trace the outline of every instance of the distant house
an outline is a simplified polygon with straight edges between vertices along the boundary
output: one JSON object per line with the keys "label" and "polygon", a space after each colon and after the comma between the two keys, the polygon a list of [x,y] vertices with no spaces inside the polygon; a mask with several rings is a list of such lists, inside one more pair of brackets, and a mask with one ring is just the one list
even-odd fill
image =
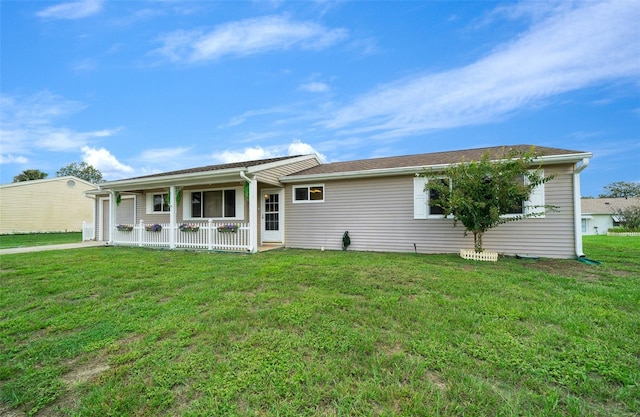
{"label": "distant house", "polygon": [[8,184],[0,185],[0,234],[28,233],[37,232],[64,232],[81,231],[83,222],[91,222],[94,216],[94,199],[86,196],[85,192],[96,188],[95,185],[73,176],[67,176],[48,179],[26,181]]}
{"label": "distant house", "polygon": [[623,209],[635,206],[640,206],[640,198],[586,198],[581,200],[581,209],[582,213],[581,220],[581,225],[582,233],[586,235],[592,235],[605,234],[611,228],[620,226],[619,219],[615,212],[619,209]]}
{"label": "distant house", "polygon": [[[416,176],[426,169],[441,170],[452,164],[479,159],[487,152],[495,159],[502,159],[508,150],[531,150],[531,145],[516,145],[322,164],[313,154],[209,166],[103,183],[96,192],[96,238],[117,245],[126,245],[256,252],[261,245],[272,244],[295,248],[341,249],[344,232],[348,230],[351,240],[350,250],[431,253],[451,253],[473,246],[473,238],[464,236],[464,227],[453,227],[453,220],[438,214],[429,204],[429,195],[424,190],[425,178]],[[525,212],[535,205],[546,204],[558,206],[558,210],[538,217],[502,225],[488,232],[484,237],[485,248],[509,255],[520,254],[560,258],[569,258],[582,254],[580,198],[580,172],[587,166],[592,155],[586,152],[536,146],[536,167],[541,166],[545,174],[556,174],[554,179],[536,189],[530,202],[524,202],[521,209]]]}

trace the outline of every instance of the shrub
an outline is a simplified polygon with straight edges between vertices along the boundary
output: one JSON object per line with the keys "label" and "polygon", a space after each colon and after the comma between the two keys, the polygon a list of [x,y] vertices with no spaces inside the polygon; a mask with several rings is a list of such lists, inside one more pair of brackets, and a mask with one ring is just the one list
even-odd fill
{"label": "shrub", "polygon": [[629,232],[640,231],[640,206],[631,206],[631,207],[615,209],[613,214],[619,218],[619,222],[624,232]]}

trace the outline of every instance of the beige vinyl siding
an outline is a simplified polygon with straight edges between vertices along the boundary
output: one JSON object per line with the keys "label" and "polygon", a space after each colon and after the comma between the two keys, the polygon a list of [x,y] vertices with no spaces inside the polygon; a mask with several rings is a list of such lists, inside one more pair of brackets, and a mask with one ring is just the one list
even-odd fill
{"label": "beige vinyl siding", "polygon": [[[287,247],[341,249],[343,233],[348,230],[351,238],[350,250],[434,253],[456,253],[461,248],[473,248],[473,235],[464,237],[464,227],[460,224],[454,228],[452,219],[414,219],[414,204],[413,175],[364,179],[323,181],[325,188],[325,201],[321,203],[292,203],[292,189],[297,184],[288,184],[285,193],[286,214],[285,237]],[[571,165],[558,166],[545,166],[545,173],[558,175],[555,179],[545,185],[546,204],[561,206],[559,211],[549,213],[543,218],[533,218],[502,225],[486,233],[484,240],[485,248],[509,255],[522,254],[549,257],[568,258],[574,256],[572,169]]]}
{"label": "beige vinyl siding", "polygon": [[[94,185],[73,177],[61,177],[57,178],[22,182],[0,186],[0,234],[43,232],[76,232],[82,230],[82,222],[91,222],[93,218],[93,208],[94,200],[83,193],[95,188]],[[69,185],[69,181],[73,181],[73,186]]]}

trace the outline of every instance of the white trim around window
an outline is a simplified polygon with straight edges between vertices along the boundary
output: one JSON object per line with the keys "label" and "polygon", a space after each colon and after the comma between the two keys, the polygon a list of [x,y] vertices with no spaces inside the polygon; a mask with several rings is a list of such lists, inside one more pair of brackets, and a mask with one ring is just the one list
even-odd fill
{"label": "white trim around window", "polygon": [[[209,219],[223,221],[243,221],[245,217],[245,208],[244,187],[227,187],[225,188],[218,188],[190,190],[184,190],[182,199],[183,219],[187,221],[200,220],[207,220]],[[203,202],[203,197],[212,196],[219,193],[221,199],[216,210],[220,210],[222,216],[208,216],[205,210],[208,210],[203,206],[208,203]],[[228,209],[225,200],[232,194],[231,191],[235,192],[235,205],[232,204],[233,208],[233,213],[226,212]],[[193,210],[199,207],[200,212],[194,215]]]}
{"label": "white trim around window", "polygon": [[[170,210],[168,200],[168,192],[157,191],[159,192],[150,192],[146,193],[146,214],[168,214]],[[155,210],[156,202],[160,204],[161,210]],[[156,201],[156,196],[160,196],[157,202]]]}
{"label": "white trim around window", "polygon": [[324,184],[315,184],[311,185],[294,185],[292,188],[292,201],[294,204],[303,203],[321,203],[325,201],[325,188]]}
{"label": "white trim around window", "polygon": [[[534,218],[545,218],[545,185],[543,182],[533,189],[528,200],[522,202],[522,209],[520,212],[508,213],[501,216],[505,218],[523,216],[521,215],[534,216]],[[524,183],[529,184],[528,178],[524,176]],[[540,175],[544,178],[544,170],[540,169]],[[529,170],[533,172],[538,170]]]}
{"label": "white trim around window", "polygon": [[[426,185],[429,178],[418,176],[414,178],[414,219],[442,219],[446,217],[442,214],[432,214],[431,211],[432,208],[429,203],[429,192],[425,190]],[[438,179],[445,179],[448,177],[438,177]]]}

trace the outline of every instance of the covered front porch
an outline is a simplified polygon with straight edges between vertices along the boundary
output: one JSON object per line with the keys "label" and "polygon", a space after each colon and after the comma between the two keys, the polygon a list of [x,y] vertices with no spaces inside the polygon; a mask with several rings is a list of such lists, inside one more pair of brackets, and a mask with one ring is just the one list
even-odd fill
{"label": "covered front porch", "polygon": [[176,226],[169,223],[146,223],[142,219],[138,223],[131,225],[118,224],[114,229],[111,244],[120,245],[146,247],[183,248],[192,249],[226,251],[243,251],[253,252],[254,246],[251,245],[251,228],[249,223],[220,223],[209,220],[205,222],[189,223],[183,223]]}
{"label": "covered front porch", "polygon": [[208,166],[109,182],[100,185],[100,189],[96,190],[95,237],[110,244],[174,249],[187,248],[206,250],[256,252],[262,247],[278,247],[284,245],[284,186],[278,179],[283,175],[319,164],[316,155],[304,155]]}
{"label": "covered front porch", "polygon": [[[281,189],[274,189],[271,184],[259,184],[256,179],[242,173],[233,180],[227,176],[209,179],[208,183],[178,181],[176,185],[160,186],[156,183],[144,184],[135,184],[139,189],[132,188],[128,183],[126,188],[118,186],[108,191],[108,196],[104,197],[98,211],[102,229],[98,235],[110,245],[117,245],[177,249],[191,249],[256,253],[266,238],[273,237],[272,230],[265,233],[265,227],[279,232],[276,236],[282,236],[283,220],[280,214],[280,199]],[[281,238],[272,243],[283,245]],[[276,204],[269,204],[275,198]]]}

